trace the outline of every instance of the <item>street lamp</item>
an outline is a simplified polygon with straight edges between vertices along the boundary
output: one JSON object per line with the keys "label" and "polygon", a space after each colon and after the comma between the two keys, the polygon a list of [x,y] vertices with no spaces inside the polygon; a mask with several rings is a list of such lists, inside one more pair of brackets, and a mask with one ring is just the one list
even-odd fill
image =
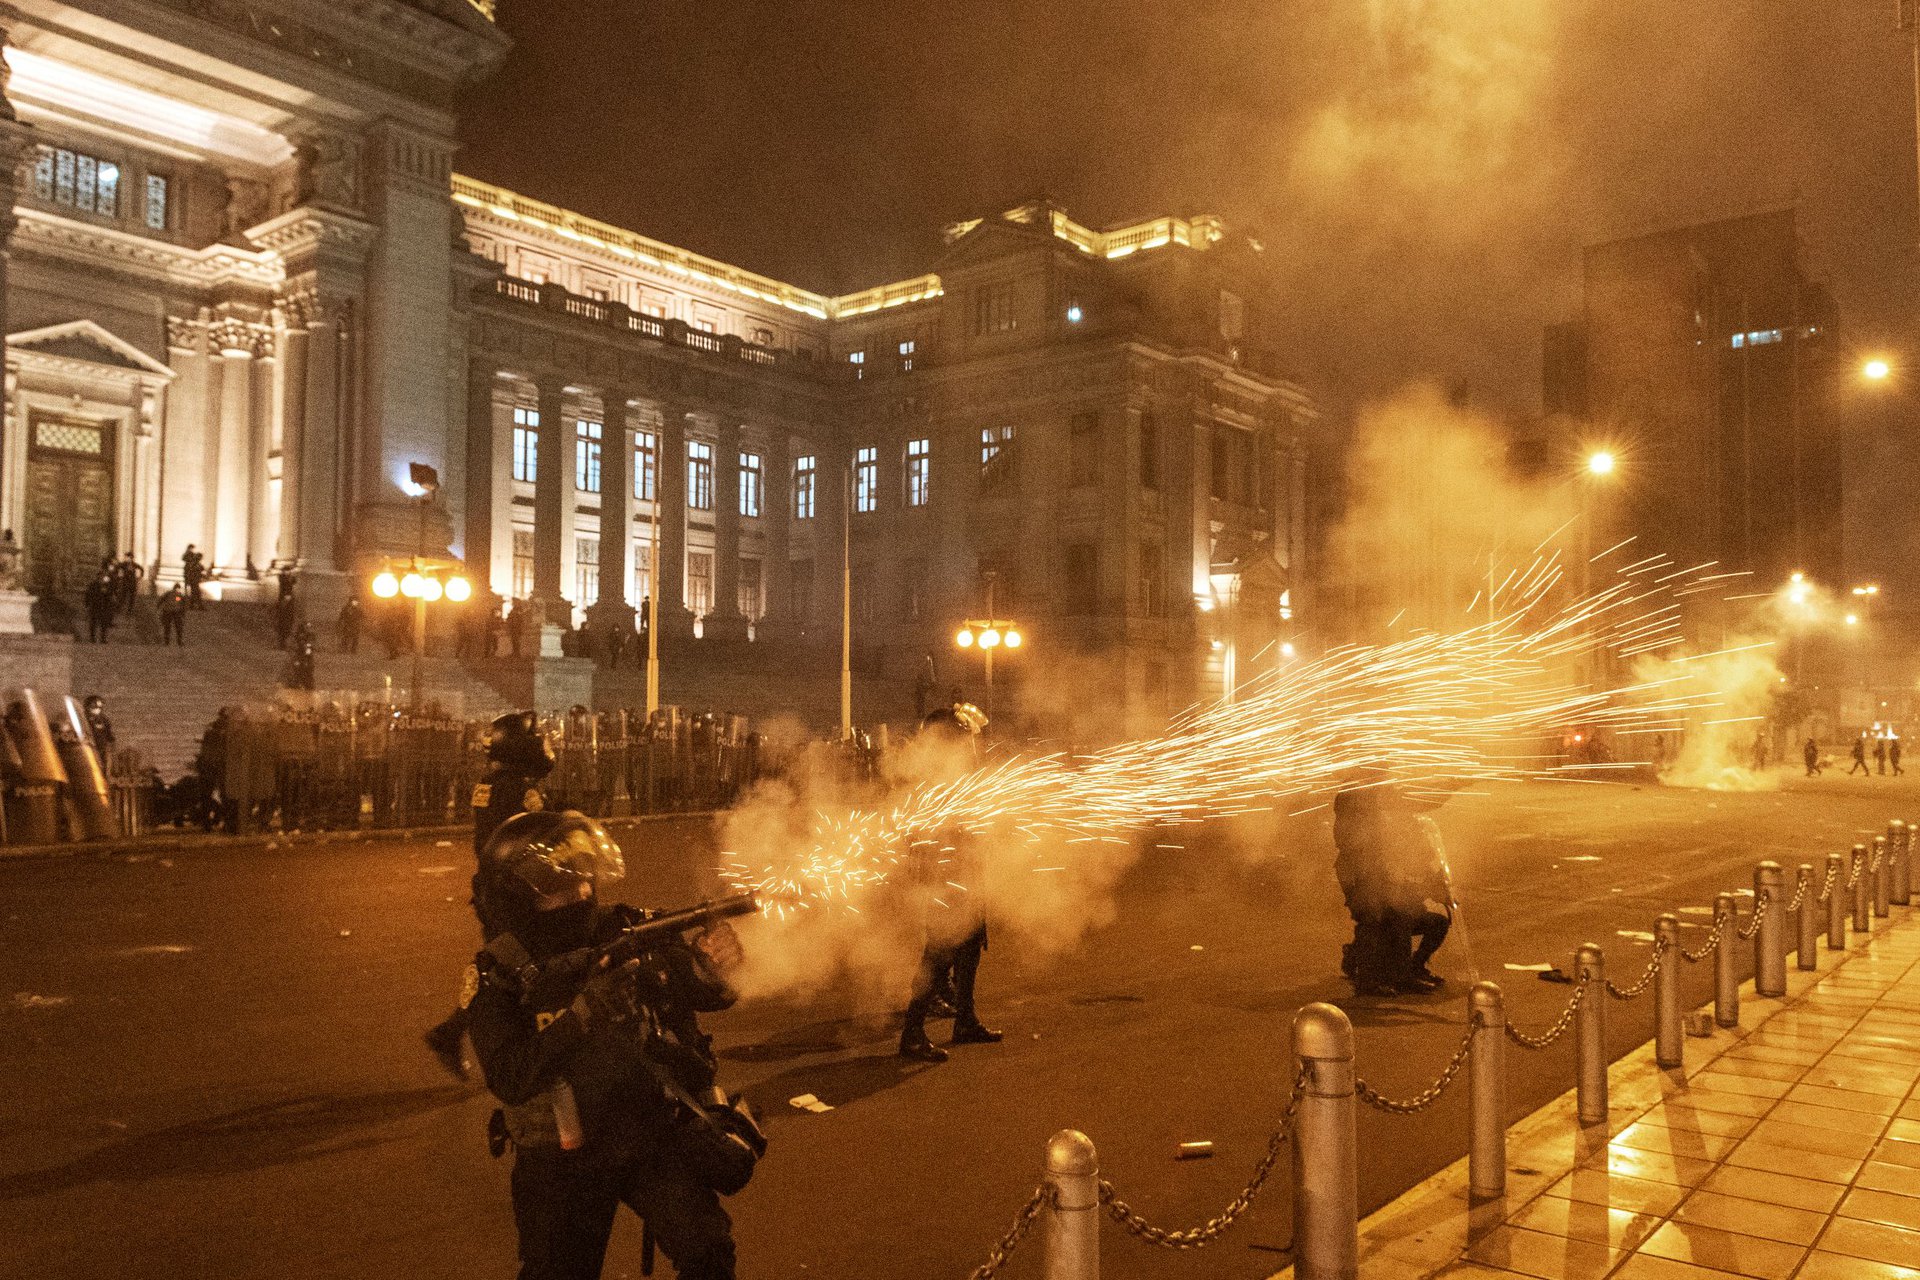
{"label": "street lamp", "polygon": [[1862,377],[1875,382],[1887,380],[1892,371],[1890,362],[1884,358],[1875,357],[1865,361],[1861,368]]}
{"label": "street lamp", "polygon": [[1593,476],[1606,476],[1614,473],[1617,463],[1617,458],[1611,451],[1599,450],[1590,454],[1587,460],[1587,469]]}
{"label": "street lamp", "polygon": [[451,563],[435,563],[416,555],[402,565],[388,565],[374,575],[369,585],[373,596],[388,601],[402,596],[414,601],[414,612],[410,701],[412,712],[419,713],[421,700],[427,604],[443,600],[458,604],[472,598],[472,585]]}
{"label": "street lamp", "polygon": [[993,676],[995,651],[999,649],[1018,650],[1023,646],[1025,638],[1015,621],[994,617],[995,574],[988,572],[987,577],[987,614],[985,618],[965,620],[955,634],[954,645],[961,650],[979,650],[983,656],[986,691],[985,710],[990,724],[993,716]]}

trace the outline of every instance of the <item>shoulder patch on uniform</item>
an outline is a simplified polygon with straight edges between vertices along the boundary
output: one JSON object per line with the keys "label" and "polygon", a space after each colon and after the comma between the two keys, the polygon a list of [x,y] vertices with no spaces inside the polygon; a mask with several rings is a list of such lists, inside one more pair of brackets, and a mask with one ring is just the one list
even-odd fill
{"label": "shoulder patch on uniform", "polygon": [[491,792],[491,785],[485,782],[474,785],[471,800],[471,806],[475,808],[485,808],[490,804]]}
{"label": "shoulder patch on uniform", "polygon": [[523,798],[523,809],[527,812],[538,812],[544,810],[544,798],[537,789],[528,789]]}
{"label": "shoulder patch on uniform", "polygon": [[480,987],[480,974],[477,965],[469,964],[463,973],[458,1005],[463,1009],[467,1008],[476,997]]}

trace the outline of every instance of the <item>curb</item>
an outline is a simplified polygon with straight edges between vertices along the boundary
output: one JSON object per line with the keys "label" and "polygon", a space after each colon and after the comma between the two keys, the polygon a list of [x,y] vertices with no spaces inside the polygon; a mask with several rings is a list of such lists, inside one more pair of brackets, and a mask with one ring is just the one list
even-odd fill
{"label": "curb", "polygon": [[[1758,997],[1750,980],[1741,985],[1741,1022],[1736,1028],[1715,1028],[1709,1038],[1687,1040],[1686,1066],[1676,1071],[1656,1065],[1652,1040],[1641,1043],[1608,1066],[1610,1113],[1606,1126],[1581,1127],[1575,1088],[1507,1127],[1507,1192],[1503,1198],[1482,1201],[1470,1193],[1468,1157],[1464,1155],[1363,1218],[1358,1225],[1360,1276],[1382,1280],[1413,1280],[1446,1275],[1457,1265],[1478,1273],[1463,1257],[1476,1240],[1500,1227],[1666,1098],[1664,1086],[1681,1077],[1691,1080],[1778,1015],[1791,1011],[1806,991],[1855,959],[1872,955],[1876,941],[1896,930],[1920,924],[1920,906],[1894,907],[1864,937],[1855,934],[1844,952],[1829,952],[1821,945],[1815,970],[1804,971],[1789,963],[1784,997]],[[1266,1280],[1296,1280],[1292,1264],[1270,1275]]]}
{"label": "curb", "polygon": [[[0,846],[0,865],[10,861],[45,861],[79,858],[105,859],[135,855],[266,850],[289,846],[348,844],[375,841],[405,842],[419,839],[471,836],[472,826],[464,824],[398,828],[360,828],[295,832],[159,834],[128,839],[52,845]],[[697,810],[655,813],[600,819],[604,826],[615,827],[678,819],[711,819],[719,810]]]}

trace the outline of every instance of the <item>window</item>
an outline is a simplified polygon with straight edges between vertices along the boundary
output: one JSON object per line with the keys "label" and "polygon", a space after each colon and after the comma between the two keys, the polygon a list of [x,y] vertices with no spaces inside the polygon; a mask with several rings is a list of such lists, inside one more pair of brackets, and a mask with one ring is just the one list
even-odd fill
{"label": "window", "polygon": [[[652,548],[650,543],[643,539],[636,539],[633,544],[632,562],[632,598],[643,610],[650,604],[651,588],[651,564]],[[644,611],[641,625],[646,625]]]}
{"label": "window", "polygon": [[538,439],[540,416],[537,409],[515,407],[513,411],[513,457],[512,474],[514,480],[529,483],[537,483],[538,456]]}
{"label": "window", "polygon": [[909,442],[906,448],[906,499],[909,507],[923,507],[928,505],[930,494],[930,440],[918,439]]}
{"label": "window", "polygon": [[1065,315],[1067,322],[1071,324],[1078,324],[1084,319],[1084,311],[1078,300],[1069,302]]}
{"label": "window", "polygon": [[774,331],[770,328],[764,327],[755,327],[750,332],[750,339],[752,343],[765,347],[770,347],[774,345],[775,339]]}
{"label": "window", "polygon": [[1139,478],[1142,488],[1157,491],[1159,487],[1159,460],[1160,444],[1156,418],[1150,410],[1141,412],[1139,419]]}
{"label": "window", "polygon": [[1164,616],[1166,611],[1166,576],[1164,548],[1160,542],[1144,541],[1139,544],[1138,593],[1140,608],[1143,615],[1156,618]]}
{"label": "window", "polygon": [[119,214],[120,166],[114,162],[64,148],[40,147],[35,158],[34,193],[41,200],[93,214],[115,217]]}
{"label": "window", "polygon": [[164,232],[169,226],[169,180],[166,176],[149,174],[145,182],[145,197],[144,220],[147,228]]}
{"label": "window", "polygon": [[700,510],[711,510],[714,504],[713,495],[713,447],[705,442],[689,440],[687,444],[687,501],[690,508]]}
{"label": "window", "polygon": [[592,301],[605,303],[611,300],[610,292],[606,287],[594,285],[586,285],[583,290],[583,296]]}
{"label": "window", "polygon": [[511,592],[514,598],[521,599],[531,596],[534,584],[534,534],[530,528],[514,528],[512,535],[512,575]]}
{"label": "window", "polygon": [[847,359],[850,365],[854,367],[856,379],[864,378],[865,350],[849,352]]}
{"label": "window", "polygon": [[1292,621],[1294,614],[1290,589],[1284,589],[1281,593],[1279,599],[1279,616],[1282,621]]}
{"label": "window", "polygon": [[756,453],[742,452],[739,456],[739,512],[742,516],[758,518],[761,514],[762,504],[762,457]]}
{"label": "window", "polygon": [[636,500],[653,501],[657,494],[658,439],[654,433],[645,431],[635,432],[633,464],[633,495]]}
{"label": "window", "polygon": [[687,606],[696,616],[704,616],[713,610],[713,577],[714,565],[712,553],[703,551],[688,551],[686,568]]}
{"label": "window", "polygon": [[803,624],[811,621],[813,609],[814,581],[814,562],[810,559],[794,560],[790,566],[790,601],[794,618]]}
{"label": "window", "polygon": [[979,286],[974,292],[974,315],[973,332],[977,337],[1010,332],[1016,327],[1013,288],[1011,284]]}
{"label": "window", "polygon": [[915,339],[908,338],[898,341],[897,346],[900,367],[903,372],[911,372],[914,367],[914,360],[917,344]]}
{"label": "window", "polygon": [[576,488],[582,492],[598,494],[601,490],[601,475],[603,424],[583,419],[576,422]]}
{"label": "window", "polygon": [[857,450],[854,481],[855,493],[855,509],[857,513],[871,513],[877,510],[878,473],[877,462],[877,447],[869,446]]}
{"label": "window", "polygon": [[814,455],[804,455],[795,459],[793,479],[793,517],[800,520],[813,518],[815,514],[815,499],[817,464]]}
{"label": "window", "polygon": [[750,621],[758,621],[763,615],[763,579],[762,560],[752,557],[741,557],[739,561],[738,606],[740,613]]}
{"label": "window", "polygon": [[1062,567],[1064,578],[1060,595],[1064,612],[1071,615],[1089,615],[1095,612],[1098,586],[1097,573],[1098,565],[1097,548],[1091,543],[1068,544],[1063,550]]}
{"label": "window", "polygon": [[1004,484],[1012,473],[1014,461],[1012,450],[1015,437],[1015,427],[1010,425],[983,428],[981,433],[982,447],[981,456],[983,488],[991,488]]}
{"label": "window", "polygon": [[716,329],[716,322],[709,318],[699,317],[690,321],[689,327],[694,330],[705,333],[714,333]]}
{"label": "window", "polygon": [[574,603],[579,607],[585,608],[597,603],[599,595],[599,570],[598,559],[599,541],[597,537],[577,536],[575,542],[575,564]]}
{"label": "window", "polygon": [[1086,411],[1073,416],[1070,429],[1070,483],[1077,485],[1088,485],[1095,482],[1097,469],[1096,450],[1098,434],[1099,415],[1097,411]]}

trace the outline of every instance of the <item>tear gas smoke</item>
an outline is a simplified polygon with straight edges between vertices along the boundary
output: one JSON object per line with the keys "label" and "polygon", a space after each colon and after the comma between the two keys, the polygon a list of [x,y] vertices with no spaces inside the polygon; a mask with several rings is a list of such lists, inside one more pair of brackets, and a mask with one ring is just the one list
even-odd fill
{"label": "tear gas smoke", "polygon": [[1755,745],[1765,732],[1771,700],[1780,678],[1770,639],[1737,639],[1720,651],[1704,654],[1647,655],[1638,660],[1634,670],[1638,678],[1697,693],[1711,710],[1690,713],[1676,758],[1658,776],[1668,785],[1716,790],[1769,790],[1778,787],[1778,778],[1757,768]]}

